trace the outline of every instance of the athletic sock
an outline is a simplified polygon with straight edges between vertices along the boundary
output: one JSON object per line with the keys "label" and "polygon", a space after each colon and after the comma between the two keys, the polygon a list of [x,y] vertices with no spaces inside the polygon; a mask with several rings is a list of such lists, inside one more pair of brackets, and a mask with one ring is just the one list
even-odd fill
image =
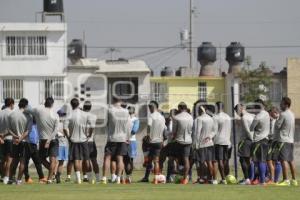
{"label": "athletic sock", "polygon": [[79,181],[77,182],[81,181],[81,177],[79,176],[81,176],[80,171],[77,171],[75,172],[76,176],[76,181]]}
{"label": "athletic sock", "polygon": [[116,181],[117,177],[117,175],[116,174],[112,174],[111,177],[111,181],[114,182]]}
{"label": "athletic sock", "polygon": [[88,173],[87,173],[83,175],[84,180],[85,179],[88,179]]}
{"label": "athletic sock", "polygon": [[249,177],[251,181],[254,180],[255,176],[255,164],[252,162],[251,161],[249,172]]}
{"label": "athletic sock", "polygon": [[282,169],[281,163],[280,162],[276,162],[275,165],[275,172],[274,181],[276,184],[279,180]]}
{"label": "athletic sock", "polygon": [[121,177],[119,176],[117,176],[117,181],[116,179],[117,184],[120,184],[121,182]]}
{"label": "athletic sock", "polygon": [[71,179],[71,175],[67,175],[67,178],[70,179]]}
{"label": "athletic sock", "polygon": [[144,178],[146,179],[150,179],[149,178],[151,171],[152,167],[152,163],[148,164],[146,169]]}
{"label": "athletic sock", "polygon": [[90,181],[92,181],[92,173],[91,172],[87,172],[86,174],[86,178]]}
{"label": "athletic sock", "polygon": [[259,162],[258,166],[259,168],[259,173],[260,183],[265,183],[266,167],[267,169],[266,164],[265,162]]}
{"label": "athletic sock", "polygon": [[96,182],[100,182],[100,174],[98,172],[96,175],[95,173]]}

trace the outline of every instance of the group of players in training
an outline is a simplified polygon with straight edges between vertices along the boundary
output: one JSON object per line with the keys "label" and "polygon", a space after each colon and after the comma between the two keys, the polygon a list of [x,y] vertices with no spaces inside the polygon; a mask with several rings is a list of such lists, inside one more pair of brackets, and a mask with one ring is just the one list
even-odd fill
{"label": "group of players in training", "polygon": [[[104,151],[103,169],[101,178],[97,161],[97,150],[95,139],[96,116],[91,113],[92,103],[86,100],[81,109],[79,100],[75,98],[70,101],[69,109],[63,108],[58,111],[53,110],[54,98],[48,97],[44,104],[36,108],[31,108],[27,99],[23,98],[18,101],[18,108],[14,108],[14,100],[10,98],[5,99],[5,104],[0,112],[0,162],[1,181],[5,184],[22,184],[22,177],[25,176],[25,183],[32,183],[28,168],[30,158],[34,163],[40,183],[61,183],[61,176],[64,166],[64,162],[67,162],[67,173],[66,182],[71,182],[72,168],[75,172],[75,183],[88,182],[126,184],[131,183],[134,160],[137,156],[137,140],[136,135],[139,131],[140,121],[136,116],[134,107],[128,106],[120,99],[114,99],[108,110],[106,127],[107,141]],[[180,184],[187,184],[192,181],[192,169],[195,164],[198,178],[194,183],[206,184],[227,184],[226,179],[230,172],[229,163],[231,153],[232,118],[224,112],[224,106],[222,102],[217,102],[212,110],[207,104],[195,104],[192,113],[184,102],[179,103],[178,108],[170,111],[168,115],[160,112],[159,105],[155,100],[148,103],[149,114],[148,118],[147,135],[141,140],[144,157],[145,176],[139,182],[149,182],[149,175],[154,172],[153,184],[174,182],[176,178]],[[295,175],[295,166],[293,161],[295,124],[295,117],[290,109],[291,101],[288,97],[283,97],[279,109],[273,106],[268,112],[263,100],[258,99],[250,113],[245,105],[239,104],[235,106],[237,130],[239,141],[237,148],[244,179],[238,182],[242,185],[273,184],[281,186],[298,185]],[[167,162],[166,176],[162,175],[164,162]],[[48,170],[48,176],[44,175],[42,165]],[[221,181],[217,182],[217,173],[219,169]],[[287,178],[289,169],[291,173],[292,179]],[[279,181],[281,172],[283,177],[282,181]],[[109,181],[107,176],[111,176]]]}

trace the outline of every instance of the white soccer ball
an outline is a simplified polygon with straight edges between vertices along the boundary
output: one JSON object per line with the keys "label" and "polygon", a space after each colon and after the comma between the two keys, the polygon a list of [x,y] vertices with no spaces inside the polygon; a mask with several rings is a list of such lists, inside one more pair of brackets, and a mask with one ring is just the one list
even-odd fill
{"label": "white soccer ball", "polygon": [[158,183],[166,184],[164,183],[166,183],[166,179],[165,175],[161,175],[163,174],[159,175],[158,175],[157,179]]}

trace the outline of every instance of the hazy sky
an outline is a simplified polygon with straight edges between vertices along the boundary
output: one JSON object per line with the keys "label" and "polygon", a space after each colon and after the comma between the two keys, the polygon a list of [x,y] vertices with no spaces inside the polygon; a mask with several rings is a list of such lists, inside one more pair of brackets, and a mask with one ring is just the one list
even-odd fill
{"label": "hazy sky", "polygon": [[[252,48],[267,46],[300,46],[300,0],[193,0],[197,10],[197,17],[194,24],[195,30],[195,47],[199,46],[202,41],[211,41],[216,46],[226,47],[231,41],[239,41],[246,47],[246,54],[252,56],[254,67],[262,61],[266,61],[268,65],[273,66],[279,69],[286,64],[286,57],[300,56],[300,47],[295,48]],[[166,47],[180,43],[179,36],[179,31],[184,28],[188,28],[188,0],[65,0],[64,5],[68,27],[68,40],[82,36],[85,30],[87,45],[91,47]],[[42,0],[0,0],[0,22],[33,22],[35,18],[35,12],[42,10]],[[186,50],[178,49],[173,49],[163,53],[143,58],[152,69],[159,69],[164,65],[176,67],[189,64]],[[114,57],[127,57],[155,50],[142,48],[121,48],[119,53],[115,53]],[[104,48],[89,48],[88,53],[90,57],[110,58],[110,54],[106,54]],[[219,67],[221,62],[222,69],[226,70],[228,65],[224,60],[225,49],[223,48],[215,65]]]}

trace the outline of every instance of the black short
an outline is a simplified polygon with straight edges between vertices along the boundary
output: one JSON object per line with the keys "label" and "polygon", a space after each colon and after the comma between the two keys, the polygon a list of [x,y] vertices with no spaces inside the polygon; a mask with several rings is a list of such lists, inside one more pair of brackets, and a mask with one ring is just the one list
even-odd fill
{"label": "black short", "polygon": [[229,154],[231,153],[229,149],[230,149],[228,145],[217,145],[217,144],[213,147],[215,147],[215,159],[218,160],[229,160],[230,155]]}
{"label": "black short", "polygon": [[177,156],[176,153],[176,144],[178,143],[170,142],[172,143],[168,143],[166,147],[167,147],[168,156],[172,157],[176,157]]}
{"label": "black short", "polygon": [[89,151],[88,142],[84,142],[82,143],[71,143],[70,147],[69,160],[73,161],[76,160],[89,160]]}
{"label": "black short", "polygon": [[208,147],[197,149],[196,155],[197,157],[197,161],[201,163],[209,161],[215,161],[215,151],[214,146],[209,146],[211,147]]}
{"label": "black short", "polygon": [[59,141],[56,139],[50,142],[49,148],[45,148],[45,143],[46,145],[47,140],[40,140],[39,149],[39,155],[41,159],[46,159],[48,157],[56,157],[58,156],[59,148]]}
{"label": "black short", "polygon": [[251,153],[252,141],[248,139],[246,139],[241,141],[240,141],[238,145],[238,153],[239,157],[248,158],[252,157],[251,156]]}
{"label": "black short", "polygon": [[152,158],[155,157],[159,157],[160,155],[160,154],[162,147],[162,143],[150,143],[149,146],[149,154],[148,156]]}
{"label": "black short", "polygon": [[276,142],[272,141],[274,140],[269,140],[268,143],[268,149],[267,156],[266,160],[269,161],[273,160],[273,153],[276,146]]}
{"label": "black short", "polygon": [[287,161],[289,162],[294,160],[294,145],[293,143],[289,143],[277,142],[276,143],[274,147],[273,154],[273,160],[278,161]]}
{"label": "black short", "polygon": [[105,155],[109,155],[113,158],[117,156],[124,156],[128,154],[128,144],[124,142],[108,142],[105,147]]}
{"label": "black short", "polygon": [[190,156],[191,148],[191,144],[182,144],[175,142],[173,145],[172,149],[173,149],[175,157],[179,158],[183,158],[188,157]]}
{"label": "black short", "polygon": [[4,140],[4,144],[2,145],[4,145],[3,154],[5,157],[8,156],[12,156],[13,152],[13,141],[11,140]]}
{"label": "black short", "polygon": [[12,151],[12,157],[18,159],[24,159],[26,158],[28,153],[29,153],[28,150],[28,143],[26,142],[20,142],[22,143],[17,144],[19,145],[13,144],[12,149],[13,153]]}
{"label": "black short", "polygon": [[97,150],[96,143],[94,142],[88,142],[89,156],[90,159],[96,159],[97,157]]}
{"label": "black short", "polygon": [[256,142],[255,142],[252,144],[251,153],[252,158],[254,162],[265,162],[267,161],[268,147],[268,141],[267,139],[263,139],[263,140]]}

